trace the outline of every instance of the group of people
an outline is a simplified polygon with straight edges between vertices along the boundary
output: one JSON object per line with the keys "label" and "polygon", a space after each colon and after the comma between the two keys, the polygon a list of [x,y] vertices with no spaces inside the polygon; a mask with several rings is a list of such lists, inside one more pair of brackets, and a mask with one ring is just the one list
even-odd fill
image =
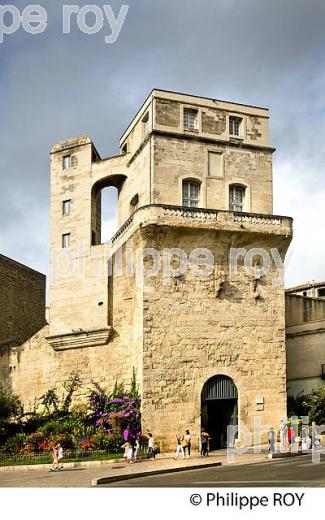
{"label": "group of people", "polygon": [[[311,447],[316,448],[320,445],[320,439],[315,422],[313,421],[310,432],[308,425],[302,425],[300,436],[292,424],[288,424],[283,420],[281,420],[279,428],[280,438],[280,447],[281,451],[290,451],[293,445],[301,446],[301,450],[309,450]],[[276,437],[276,432],[274,427],[270,427],[268,433],[269,453],[275,453]]]}
{"label": "group of people", "polygon": [[140,447],[140,443],[139,440],[136,440],[133,447],[130,442],[125,442],[122,446],[123,450],[124,448],[124,453],[123,457],[125,462],[128,463],[138,462],[141,461]]}
{"label": "group of people", "polygon": [[181,455],[184,460],[186,454],[188,459],[190,457],[191,449],[191,436],[189,430],[186,430],[184,435],[182,432],[177,432],[176,437],[177,442],[176,449],[175,460],[177,460],[179,455]]}
{"label": "group of people", "polygon": [[[141,462],[141,445],[138,439],[134,443],[134,445],[128,441],[123,444],[122,447],[124,449],[124,453],[123,457],[125,462],[128,463]],[[153,433],[147,432],[147,460],[155,460],[155,457],[157,450],[152,434]]]}
{"label": "group of people", "polygon": [[[186,430],[184,434],[181,431],[176,434],[176,440],[177,442],[176,447],[175,460],[178,460],[179,454],[183,460],[185,457],[190,458],[191,450],[191,438],[190,431]],[[200,437],[200,451],[201,457],[208,456],[209,450],[209,435],[202,427]]]}
{"label": "group of people", "polygon": [[53,461],[52,466],[50,469],[51,473],[53,471],[62,471],[63,469],[63,460],[64,456],[63,449],[60,443],[59,443],[53,447],[52,452],[52,457]]}

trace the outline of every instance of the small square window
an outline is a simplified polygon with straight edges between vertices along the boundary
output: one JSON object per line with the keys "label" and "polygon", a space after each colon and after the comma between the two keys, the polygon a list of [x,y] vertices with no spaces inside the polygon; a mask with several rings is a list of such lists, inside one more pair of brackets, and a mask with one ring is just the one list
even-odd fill
{"label": "small square window", "polygon": [[63,234],[62,237],[62,248],[69,248],[71,243],[70,238],[70,233],[66,233],[68,234]]}
{"label": "small square window", "polygon": [[229,134],[237,137],[240,136],[240,133],[241,119],[237,118],[230,117],[229,120]]}
{"label": "small square window", "polygon": [[186,130],[195,131],[197,130],[198,112],[197,110],[189,109],[184,108],[184,129]]}
{"label": "small square window", "polygon": [[71,155],[70,155],[63,157],[63,170],[70,168],[71,168]]}
{"label": "small square window", "polygon": [[71,200],[64,200],[62,204],[62,213],[65,217],[66,216],[70,215],[71,207]]}

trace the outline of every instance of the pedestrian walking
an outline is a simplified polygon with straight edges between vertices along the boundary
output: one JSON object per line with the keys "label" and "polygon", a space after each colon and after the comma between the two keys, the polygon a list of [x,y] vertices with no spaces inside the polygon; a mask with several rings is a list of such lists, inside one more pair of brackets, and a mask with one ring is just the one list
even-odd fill
{"label": "pedestrian walking", "polygon": [[62,471],[63,469],[63,462],[64,454],[62,445],[60,443],[57,445],[58,459],[58,470]]}
{"label": "pedestrian walking", "polygon": [[126,463],[128,463],[128,459],[129,449],[130,446],[129,442],[126,442],[121,446],[124,450],[123,458]]}
{"label": "pedestrian walking", "polygon": [[127,453],[126,452],[127,463],[131,464],[132,462],[133,464],[133,448],[131,444],[129,443],[128,442]]}
{"label": "pedestrian walking", "polygon": [[184,452],[185,454],[187,450],[187,458],[190,458],[191,446],[191,436],[189,430],[187,430],[185,431],[184,442]]}
{"label": "pedestrian walking", "polygon": [[140,445],[140,443],[138,439],[136,439],[134,447],[134,462],[141,462]]}
{"label": "pedestrian walking", "polygon": [[287,425],[284,421],[283,419],[282,421],[281,419],[279,428],[280,432],[280,448],[282,452],[285,451],[287,451],[288,445],[288,430]]}
{"label": "pedestrian walking", "polygon": [[58,471],[58,451],[57,446],[54,446],[52,450],[52,457],[53,461],[52,466],[50,469],[51,473],[53,471]]}
{"label": "pedestrian walking", "polygon": [[268,432],[268,440],[269,446],[268,450],[269,454],[271,454],[275,453],[275,441],[276,437],[274,427],[271,426]]}
{"label": "pedestrian walking", "polygon": [[208,456],[208,440],[209,436],[207,432],[202,428],[201,431],[200,441],[201,445],[201,457],[206,456]]}
{"label": "pedestrian walking", "polygon": [[313,449],[320,447],[321,443],[320,442],[320,437],[317,428],[316,424],[313,420],[311,430],[311,440],[312,448],[315,448]]}
{"label": "pedestrian walking", "polygon": [[178,458],[179,453],[181,453],[182,457],[183,460],[184,458],[184,449],[183,445],[184,437],[182,433],[180,432],[177,434],[176,435],[177,442],[176,449],[175,460],[179,459]]}
{"label": "pedestrian walking", "polygon": [[153,433],[148,433],[148,444],[147,459],[150,460],[155,460],[154,442],[154,440],[152,434]]}
{"label": "pedestrian walking", "polygon": [[294,428],[290,425],[288,429],[287,435],[289,447],[289,451],[291,448],[292,444],[294,444],[295,440],[295,432]]}

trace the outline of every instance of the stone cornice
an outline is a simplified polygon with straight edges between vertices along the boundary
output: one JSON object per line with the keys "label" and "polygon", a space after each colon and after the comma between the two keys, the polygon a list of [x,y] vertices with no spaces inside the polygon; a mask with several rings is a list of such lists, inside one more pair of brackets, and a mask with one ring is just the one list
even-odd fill
{"label": "stone cornice", "polygon": [[45,337],[50,345],[55,351],[59,351],[104,345],[108,343],[109,338],[111,334],[112,328],[107,326],[107,328],[98,330],[79,331],[58,335]]}

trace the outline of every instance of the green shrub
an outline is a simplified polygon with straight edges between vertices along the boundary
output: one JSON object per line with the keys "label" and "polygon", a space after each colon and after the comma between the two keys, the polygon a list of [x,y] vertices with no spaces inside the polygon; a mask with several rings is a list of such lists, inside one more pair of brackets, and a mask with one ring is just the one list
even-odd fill
{"label": "green shrub", "polygon": [[96,449],[100,450],[115,451],[120,449],[123,442],[121,438],[116,436],[112,433],[108,433],[102,430],[98,430],[92,437],[92,442]]}
{"label": "green shrub", "polygon": [[27,440],[27,435],[24,433],[17,433],[17,434],[7,440],[5,444],[2,449],[3,452],[8,453],[16,454],[21,452]]}
{"label": "green shrub", "polygon": [[56,443],[60,443],[62,446],[64,450],[74,450],[75,448],[75,444],[72,435],[68,433],[64,433],[66,434],[60,434],[55,437]]}
{"label": "green shrub", "polygon": [[47,442],[46,444],[47,440],[42,432],[36,432],[29,435],[26,440],[26,444],[23,449],[24,454],[33,453],[38,453],[44,451],[45,445],[48,450]]}
{"label": "green shrub", "polygon": [[60,433],[64,433],[61,429],[61,423],[58,421],[52,419],[45,423],[45,424],[38,428],[38,431],[42,432],[46,438],[47,437],[51,435],[51,434],[56,435]]}

